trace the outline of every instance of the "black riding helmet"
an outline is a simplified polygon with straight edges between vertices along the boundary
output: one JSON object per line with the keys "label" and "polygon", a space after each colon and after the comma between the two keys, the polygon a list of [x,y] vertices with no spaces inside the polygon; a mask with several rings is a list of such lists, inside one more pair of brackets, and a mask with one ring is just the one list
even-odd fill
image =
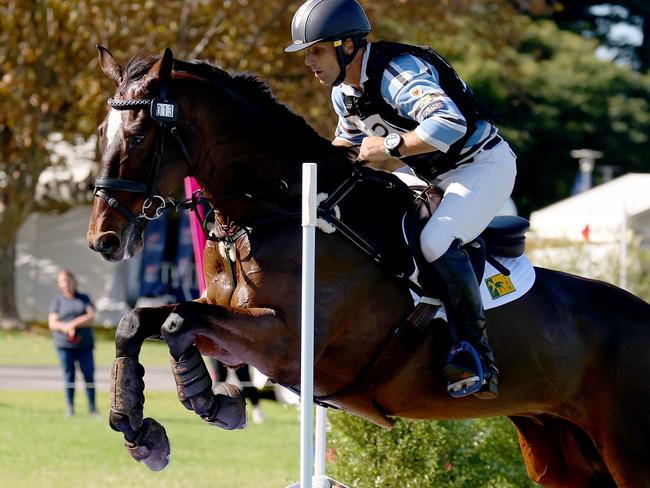
{"label": "black riding helmet", "polygon": [[[345,77],[346,68],[355,56],[360,48],[365,45],[365,37],[371,30],[371,25],[365,12],[359,3],[355,0],[307,0],[296,12],[293,18],[291,27],[293,43],[285,48],[285,52],[295,52],[306,49],[319,42],[328,41],[334,41],[340,70],[339,76],[333,85],[339,85]],[[349,55],[345,55],[340,41],[351,37],[354,44],[354,51]]]}

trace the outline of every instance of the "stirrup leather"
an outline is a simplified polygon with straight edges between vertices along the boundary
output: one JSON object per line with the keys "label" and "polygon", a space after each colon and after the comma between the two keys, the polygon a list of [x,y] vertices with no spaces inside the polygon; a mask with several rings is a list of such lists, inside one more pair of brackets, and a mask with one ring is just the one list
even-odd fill
{"label": "stirrup leather", "polygon": [[485,377],[481,360],[477,351],[471,344],[465,341],[461,341],[458,345],[452,346],[447,359],[447,364],[444,369],[444,373],[448,383],[447,390],[450,396],[454,398],[461,398],[478,392],[483,386]]}

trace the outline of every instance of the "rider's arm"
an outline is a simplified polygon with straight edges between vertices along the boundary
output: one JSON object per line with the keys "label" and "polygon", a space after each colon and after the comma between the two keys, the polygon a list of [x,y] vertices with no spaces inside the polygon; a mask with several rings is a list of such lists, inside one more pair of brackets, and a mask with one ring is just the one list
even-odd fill
{"label": "rider's arm", "polygon": [[[457,106],[439,85],[438,73],[432,65],[411,55],[403,55],[392,61],[384,74],[381,86],[382,95],[398,112],[402,116],[418,122],[419,126],[405,136],[403,147],[399,149],[401,154],[410,155],[439,150],[446,152],[453,143],[465,135],[468,124]],[[399,73],[399,77],[395,77],[392,73]]]}
{"label": "rider's arm", "polygon": [[[457,106],[442,89],[439,83],[438,74],[433,66],[418,58],[407,54],[395,58],[384,72],[381,84],[381,92],[384,100],[396,109],[401,116],[415,121],[420,124],[413,130],[402,135],[403,142],[399,149],[400,156],[410,156],[439,150],[446,152],[452,144],[463,136],[467,129],[466,121]],[[383,137],[366,137],[362,143],[360,158],[371,161],[379,161],[388,157],[383,146]]]}

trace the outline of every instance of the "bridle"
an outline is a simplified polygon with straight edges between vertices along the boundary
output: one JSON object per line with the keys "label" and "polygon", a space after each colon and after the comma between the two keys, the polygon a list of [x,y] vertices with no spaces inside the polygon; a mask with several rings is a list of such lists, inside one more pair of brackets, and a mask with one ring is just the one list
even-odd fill
{"label": "bridle", "polygon": [[[108,205],[122,213],[132,225],[136,225],[145,220],[155,220],[162,216],[166,208],[178,206],[172,200],[156,193],[156,189],[160,168],[169,134],[175,139],[190,167],[190,172],[193,172],[193,165],[186,147],[179,133],[176,123],[178,119],[178,106],[176,102],[166,98],[166,84],[162,85],[158,99],[119,99],[109,98],[107,103],[112,108],[119,111],[130,110],[136,110],[148,108],[151,117],[157,125],[156,132],[155,148],[146,181],[142,182],[118,178],[99,177],[95,179],[95,195],[105,201]],[[137,216],[118,201],[115,197],[111,196],[107,190],[113,190],[144,194],[146,196],[139,214]],[[156,208],[151,216],[150,213],[152,208]]]}

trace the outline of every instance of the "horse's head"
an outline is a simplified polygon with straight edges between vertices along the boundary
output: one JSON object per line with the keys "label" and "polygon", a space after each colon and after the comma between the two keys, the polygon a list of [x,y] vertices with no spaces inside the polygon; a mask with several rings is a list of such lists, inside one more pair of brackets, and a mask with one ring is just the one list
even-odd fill
{"label": "horse's head", "polygon": [[95,198],[87,235],[89,246],[109,261],[118,261],[129,258],[142,249],[142,233],[148,221],[159,216],[165,203],[165,198],[190,170],[180,146],[174,139],[178,137],[176,125],[177,107],[175,103],[167,101],[167,91],[173,65],[173,54],[168,48],[161,57],[137,56],[123,70],[107,49],[98,46],[100,67],[116,87],[115,95],[109,101],[109,113],[99,127],[101,162],[98,177],[95,182]]}

